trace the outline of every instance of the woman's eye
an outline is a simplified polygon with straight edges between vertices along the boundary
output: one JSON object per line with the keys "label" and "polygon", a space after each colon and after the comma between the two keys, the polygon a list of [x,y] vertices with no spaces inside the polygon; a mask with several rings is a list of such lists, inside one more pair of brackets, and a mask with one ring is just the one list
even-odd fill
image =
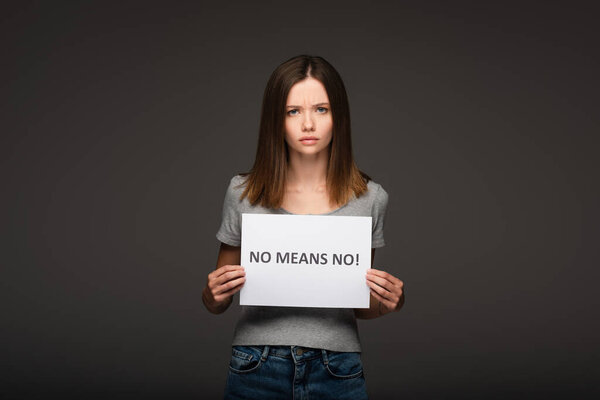
{"label": "woman's eye", "polygon": [[317,110],[317,112],[321,113],[325,113],[329,110],[327,108],[323,107],[318,107]]}
{"label": "woman's eye", "polygon": [[287,114],[290,115],[297,115],[298,111],[297,109],[292,109],[288,111]]}

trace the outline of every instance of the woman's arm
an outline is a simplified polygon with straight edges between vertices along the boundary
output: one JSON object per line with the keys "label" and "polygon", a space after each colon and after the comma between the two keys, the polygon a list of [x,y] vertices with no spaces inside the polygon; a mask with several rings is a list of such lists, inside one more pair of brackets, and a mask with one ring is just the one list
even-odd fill
{"label": "woman's arm", "polygon": [[[356,318],[363,319],[371,319],[379,317],[393,311],[397,311],[401,309],[405,300],[403,286],[403,282],[389,273],[371,268],[367,273],[367,283],[371,289],[370,292],[370,309],[354,309]],[[372,254],[371,259],[373,264],[376,249],[372,249]]]}
{"label": "woman's arm", "polygon": [[221,243],[217,261],[216,269],[207,276],[207,283],[202,293],[202,299],[205,306],[209,312],[216,314],[223,313],[230,305],[232,301],[233,295],[241,289],[245,281],[245,273],[243,267],[239,265],[241,258],[241,248]]}

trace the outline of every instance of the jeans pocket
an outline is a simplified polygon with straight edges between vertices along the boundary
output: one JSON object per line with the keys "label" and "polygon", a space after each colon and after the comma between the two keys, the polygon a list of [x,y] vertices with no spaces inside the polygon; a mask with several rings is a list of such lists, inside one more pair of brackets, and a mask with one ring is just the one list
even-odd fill
{"label": "jeans pocket", "polygon": [[340,352],[326,351],[325,364],[326,369],[331,376],[341,379],[347,379],[359,377],[363,374],[363,367],[359,352]]}
{"label": "jeans pocket", "polygon": [[229,366],[230,371],[240,374],[255,372],[262,364],[262,355],[263,349],[259,347],[249,346],[232,346],[232,354]]}

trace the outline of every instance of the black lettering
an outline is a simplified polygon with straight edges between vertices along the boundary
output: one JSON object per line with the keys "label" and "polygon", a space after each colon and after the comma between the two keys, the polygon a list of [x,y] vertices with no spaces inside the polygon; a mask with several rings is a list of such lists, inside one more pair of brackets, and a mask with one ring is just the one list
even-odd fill
{"label": "black lettering", "polygon": [[297,259],[298,261],[298,253],[294,252],[292,253],[291,254],[291,262],[292,264],[296,264],[298,263]]}
{"label": "black lettering", "polygon": [[271,254],[268,252],[263,252],[261,255],[261,261],[264,263],[269,263],[271,260]]}
{"label": "black lettering", "polygon": [[328,260],[327,259],[327,255],[324,253],[322,253],[320,254],[321,258],[321,264],[327,264]]}
{"label": "black lettering", "polygon": [[289,263],[289,254],[288,252],[281,254],[283,253],[277,252],[276,255],[277,263]]}
{"label": "black lettering", "polygon": [[340,254],[333,254],[333,265],[341,265],[342,263],[342,255]]}
{"label": "black lettering", "polygon": [[[345,255],[344,256],[344,263],[345,265],[349,265],[353,264],[354,260],[354,256],[351,254],[347,254]],[[348,256],[350,260],[348,263]]]}
{"label": "black lettering", "polygon": [[255,252],[251,251],[250,254],[250,263],[257,262],[259,262],[259,252]]}

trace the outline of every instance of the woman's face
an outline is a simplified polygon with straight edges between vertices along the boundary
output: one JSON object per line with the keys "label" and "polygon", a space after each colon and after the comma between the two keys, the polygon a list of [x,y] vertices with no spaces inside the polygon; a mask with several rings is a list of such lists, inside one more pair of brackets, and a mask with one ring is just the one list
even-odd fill
{"label": "woman's face", "polygon": [[324,86],[318,79],[308,77],[293,85],[289,92],[286,104],[285,131],[285,138],[290,153],[295,152],[305,155],[313,155],[327,150],[332,138],[332,131],[333,121],[328,96]]}

